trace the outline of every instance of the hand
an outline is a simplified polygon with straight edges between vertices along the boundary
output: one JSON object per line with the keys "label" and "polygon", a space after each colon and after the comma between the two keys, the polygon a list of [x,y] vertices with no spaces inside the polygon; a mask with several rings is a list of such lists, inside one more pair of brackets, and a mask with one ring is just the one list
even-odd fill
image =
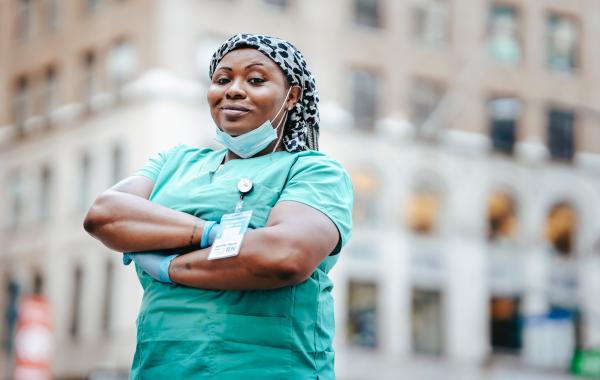
{"label": "hand", "polygon": [[168,270],[172,260],[179,255],[176,254],[170,255],[158,253],[151,253],[124,253],[123,260],[124,264],[128,265],[132,260],[149,275],[156,280],[165,283],[173,284],[170,278]]}

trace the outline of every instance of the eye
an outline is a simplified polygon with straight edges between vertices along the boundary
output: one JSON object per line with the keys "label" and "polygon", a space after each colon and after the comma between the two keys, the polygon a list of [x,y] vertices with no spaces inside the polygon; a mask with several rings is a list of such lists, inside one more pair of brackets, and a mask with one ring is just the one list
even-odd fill
{"label": "eye", "polygon": [[255,84],[254,85],[263,83],[266,81],[263,79],[258,77],[255,77],[251,78],[247,81],[251,84]]}
{"label": "eye", "polygon": [[214,80],[214,83],[221,85],[228,83],[230,80],[228,78],[224,77],[219,77]]}

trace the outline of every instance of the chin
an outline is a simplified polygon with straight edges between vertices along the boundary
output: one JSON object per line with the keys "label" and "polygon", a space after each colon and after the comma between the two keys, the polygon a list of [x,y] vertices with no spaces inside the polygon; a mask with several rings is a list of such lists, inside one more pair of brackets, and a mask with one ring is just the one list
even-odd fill
{"label": "chin", "polygon": [[238,124],[239,123],[224,122],[226,123],[221,123],[219,126],[222,131],[232,136],[237,136],[243,134],[252,130],[253,128],[244,123],[244,125]]}

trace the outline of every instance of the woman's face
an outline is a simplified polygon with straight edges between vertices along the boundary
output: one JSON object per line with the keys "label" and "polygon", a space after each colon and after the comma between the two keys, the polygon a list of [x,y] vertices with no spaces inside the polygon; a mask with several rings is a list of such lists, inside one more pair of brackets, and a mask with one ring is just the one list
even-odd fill
{"label": "woman's face", "polygon": [[[273,126],[277,126],[284,114],[285,109],[289,109],[297,101],[299,94],[299,88],[293,87],[286,102],[286,97],[289,87],[286,78],[278,65],[256,49],[245,48],[231,51],[224,56],[216,68],[207,95],[212,117],[219,128],[230,135],[235,136],[248,132],[258,127],[267,120],[271,120]],[[286,108],[279,113],[277,119],[273,120],[282,105]],[[281,132],[284,128],[280,128],[277,132]]]}

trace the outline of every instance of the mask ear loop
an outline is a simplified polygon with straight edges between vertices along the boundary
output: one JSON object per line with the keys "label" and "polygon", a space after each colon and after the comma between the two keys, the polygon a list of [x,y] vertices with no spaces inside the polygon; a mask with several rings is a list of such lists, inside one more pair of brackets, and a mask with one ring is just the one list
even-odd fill
{"label": "mask ear loop", "polygon": [[[270,153],[274,153],[280,144],[284,133],[283,128],[282,130],[275,146],[274,147],[273,151]],[[279,127],[282,123],[282,121],[284,126],[287,119],[288,114],[286,109],[286,111],[285,115],[282,119],[278,125],[275,129],[277,131]]]}
{"label": "mask ear loop", "polygon": [[[290,93],[293,86],[290,86],[290,87],[286,95],[285,99],[280,108],[276,114],[273,118],[274,121],[279,115],[284,108],[285,104],[287,101]],[[278,124],[278,126],[274,129],[276,129],[276,131],[280,124]]]}
{"label": "mask ear loop", "polygon": [[[287,110],[286,109],[285,115],[275,128],[276,132],[283,123],[284,127],[287,120],[288,112],[292,109],[291,108]],[[291,89],[297,86],[290,86],[290,87],[286,95],[286,99],[275,116],[274,119],[278,116],[280,112],[284,109],[285,103],[291,92]],[[271,153],[274,153],[280,144],[283,136],[283,131],[282,129],[281,133],[273,150]],[[299,86],[301,90],[302,92],[302,88]]]}

